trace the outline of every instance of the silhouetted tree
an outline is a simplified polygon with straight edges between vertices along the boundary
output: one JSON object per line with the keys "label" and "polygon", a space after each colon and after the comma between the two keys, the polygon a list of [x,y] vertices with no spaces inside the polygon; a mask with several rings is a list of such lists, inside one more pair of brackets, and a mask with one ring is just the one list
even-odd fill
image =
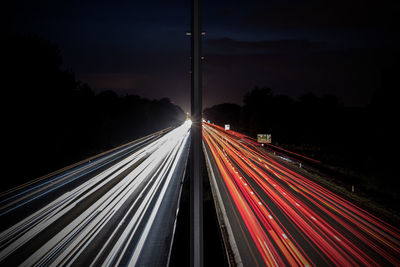
{"label": "silhouetted tree", "polygon": [[2,189],[21,183],[113,147],[127,142],[155,131],[181,123],[185,119],[185,115],[179,107],[171,103],[169,99],[151,100],[132,95],[118,96],[114,91],[108,90],[95,95],[88,85],[77,81],[72,71],[63,69],[61,55],[57,46],[39,37],[8,34],[2,37],[1,61],[2,71],[1,91],[2,95],[2,117],[3,141],[6,145],[3,151],[7,155],[8,163],[5,172],[12,173],[13,179],[2,178]]}
{"label": "silhouetted tree", "polygon": [[[244,104],[241,108],[235,104],[235,114],[242,114],[237,129],[254,137],[259,133],[272,133],[272,142],[287,148],[318,159],[324,162],[368,175],[368,180],[357,180],[358,186],[362,186],[374,193],[383,193],[388,194],[394,199],[399,199],[399,181],[396,177],[396,162],[397,158],[388,156],[395,150],[398,138],[398,133],[395,115],[398,108],[396,94],[399,82],[398,76],[399,70],[398,61],[393,60],[393,64],[387,66],[384,71],[382,86],[375,94],[370,107],[346,107],[333,95],[318,96],[314,93],[308,93],[299,97],[296,101],[285,95],[274,95],[271,89],[256,87],[245,95],[243,99]],[[237,122],[234,117],[226,114],[234,114],[227,107],[234,104],[221,104],[204,110],[205,116],[215,122],[220,124]]]}
{"label": "silhouetted tree", "polygon": [[204,118],[211,121],[211,122],[219,124],[229,124],[233,127],[239,127],[240,119],[241,108],[240,106],[236,104],[225,103],[223,104],[216,105],[210,108],[205,109],[203,113]]}
{"label": "silhouetted tree", "polygon": [[271,118],[269,113],[273,107],[272,106],[273,100],[272,90],[269,88],[265,88],[255,87],[254,89],[245,95],[243,100],[244,104],[243,109],[243,121],[245,128],[249,128],[254,130],[258,132],[263,132],[271,128]]}

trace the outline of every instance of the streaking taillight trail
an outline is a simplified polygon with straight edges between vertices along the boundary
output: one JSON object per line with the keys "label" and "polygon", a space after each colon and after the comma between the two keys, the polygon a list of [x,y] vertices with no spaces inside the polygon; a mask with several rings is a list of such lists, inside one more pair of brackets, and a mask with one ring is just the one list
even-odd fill
{"label": "streaking taillight trail", "polygon": [[309,266],[321,263],[321,259],[325,264],[342,266],[359,265],[378,266],[382,264],[400,265],[400,234],[399,230],[327,189],[301,174],[280,163],[273,157],[261,151],[251,143],[246,142],[247,139],[245,135],[232,131],[227,132],[219,126],[203,123],[203,138],[210,151],[225,185],[249,233],[254,244],[266,265],[276,265]]}

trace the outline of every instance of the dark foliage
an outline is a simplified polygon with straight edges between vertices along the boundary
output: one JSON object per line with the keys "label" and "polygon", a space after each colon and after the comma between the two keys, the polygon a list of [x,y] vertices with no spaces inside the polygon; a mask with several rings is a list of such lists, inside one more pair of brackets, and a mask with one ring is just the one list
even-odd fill
{"label": "dark foliage", "polygon": [[240,106],[236,104],[225,103],[223,104],[218,105],[211,107],[213,108],[208,108],[204,109],[203,114],[203,116],[209,120],[219,124],[229,123],[234,127],[239,127],[240,120],[241,108]]}
{"label": "dark foliage", "polygon": [[151,100],[134,95],[119,96],[112,91],[105,91],[95,95],[87,84],[82,84],[76,80],[72,71],[62,69],[62,59],[59,50],[56,45],[49,43],[38,37],[8,35],[2,37],[1,59],[2,79],[1,87],[2,115],[3,150],[6,160],[4,173],[9,173],[8,177],[2,176],[2,189],[12,186],[39,176],[100,152],[170,126],[178,124],[185,119],[185,115],[181,108],[171,103],[169,99]]}
{"label": "dark foliage", "polygon": [[204,118],[221,125],[228,123],[236,126],[231,129],[246,133],[255,138],[257,133],[263,133],[272,134],[272,143],[320,160],[325,163],[339,167],[362,178],[355,181],[359,185],[378,194],[386,194],[391,198],[398,199],[400,195],[398,190],[400,184],[396,170],[396,157],[391,156],[397,154],[398,133],[396,119],[398,109],[396,103],[398,99],[394,97],[399,84],[396,78],[399,68],[393,65],[384,70],[382,87],[377,89],[370,106],[366,107],[346,107],[339,102],[335,95],[327,95],[320,97],[312,93],[305,94],[298,99],[294,100],[285,95],[275,95],[270,88],[261,88],[257,87],[245,95],[243,101],[243,107],[230,104],[217,105],[204,110]]}

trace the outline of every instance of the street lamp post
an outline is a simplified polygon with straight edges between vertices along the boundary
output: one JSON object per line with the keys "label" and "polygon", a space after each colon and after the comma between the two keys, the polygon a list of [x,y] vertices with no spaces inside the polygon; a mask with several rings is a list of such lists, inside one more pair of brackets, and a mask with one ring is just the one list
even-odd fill
{"label": "street lamp post", "polygon": [[191,222],[190,233],[191,240],[190,250],[191,266],[196,267],[203,267],[203,198],[202,175],[202,127],[201,123],[202,113],[202,83],[201,60],[201,0],[192,0],[191,3],[191,118],[192,122],[191,135],[191,141],[190,196],[190,224]]}

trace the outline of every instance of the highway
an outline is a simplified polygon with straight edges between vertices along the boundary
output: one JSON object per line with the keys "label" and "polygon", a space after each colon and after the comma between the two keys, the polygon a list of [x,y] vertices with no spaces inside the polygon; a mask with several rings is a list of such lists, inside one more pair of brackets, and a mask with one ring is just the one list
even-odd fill
{"label": "highway", "polygon": [[400,231],[372,214],[322,186],[295,167],[280,160],[256,146],[241,134],[230,130],[226,131],[221,127],[203,122],[203,148],[213,194],[229,260],[235,266],[347,266],[400,266]]}
{"label": "highway", "polygon": [[109,265],[116,266],[164,266],[168,264],[175,228],[180,196],[190,145],[190,120],[178,127],[169,128],[83,161],[0,194],[0,266],[76,265],[85,266]]}

